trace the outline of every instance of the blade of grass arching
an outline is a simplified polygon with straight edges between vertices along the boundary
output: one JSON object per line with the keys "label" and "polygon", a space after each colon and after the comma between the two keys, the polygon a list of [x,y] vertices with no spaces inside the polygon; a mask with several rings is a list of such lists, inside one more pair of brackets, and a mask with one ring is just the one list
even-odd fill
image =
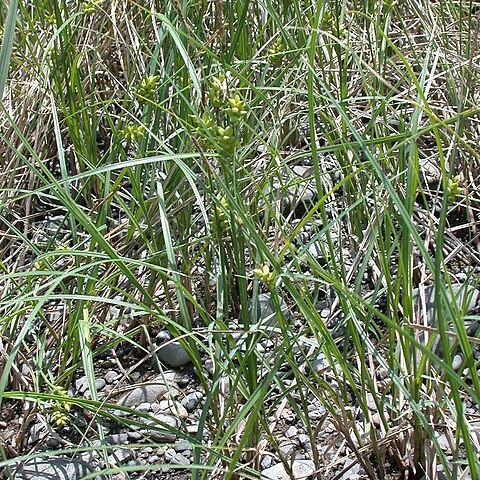
{"label": "blade of grass arching", "polygon": [[376,159],[371,152],[361,135],[352,123],[350,119],[342,107],[339,105],[337,100],[328,91],[328,87],[319,80],[330,102],[338,109],[338,113],[344,118],[346,125],[368,161],[372,166],[375,172],[388,192],[399,213],[410,233],[416,242],[421,253],[430,270],[434,271],[434,265],[433,261],[425,247],[419,233],[408,212],[391,182]]}
{"label": "blade of grass arching", "polygon": [[[337,106],[339,113],[343,116],[348,127],[354,137],[358,142],[367,159],[371,164],[387,190],[391,198],[403,221],[406,228],[415,241],[425,262],[430,270],[434,272],[436,268],[432,259],[427,251],[418,231],[411,218],[409,213],[404,204],[399,197],[392,184],[377,161],[366,146],[361,136],[352,124],[350,120],[341,107],[337,104],[338,102],[327,92],[330,97],[331,102]],[[419,412],[415,411],[417,416],[424,424],[424,419],[419,416]],[[417,89],[421,95],[421,89],[417,82]],[[457,398],[459,395],[458,390],[454,394]],[[441,282],[439,285],[441,290],[443,286]],[[456,373],[452,372],[454,376],[458,376]],[[431,438],[433,433],[429,432]],[[427,104],[426,100],[422,100]],[[436,452],[439,452],[438,447]],[[434,441],[436,439],[430,438]],[[412,76],[414,76],[412,71]]]}
{"label": "blade of grass arching", "polygon": [[[218,432],[215,443],[215,448],[223,449],[227,447],[227,443],[231,441],[242,422],[247,418],[246,429],[240,443],[231,456],[229,463],[228,471],[224,479],[231,479],[235,471],[238,467],[238,462],[243,452],[243,445],[246,445],[251,435],[252,430],[257,427],[251,423],[252,418],[256,422],[258,418],[258,412],[264,403],[265,396],[282,362],[282,358],[279,354],[275,360],[274,364],[271,369],[258,383],[254,391],[250,392],[250,396],[237,412],[236,416],[232,419],[230,424],[223,431]],[[234,400],[234,396],[229,396],[230,401]]]}
{"label": "blade of grass arching", "polygon": [[[78,328],[79,340],[84,369],[90,394],[93,401],[98,402],[98,394],[95,381],[95,374],[91,341],[90,328],[90,319],[88,310],[84,307],[83,312],[83,318],[78,320]],[[108,452],[103,448],[105,439],[104,430],[101,419],[97,419],[99,440],[101,441],[100,447],[102,450],[104,460],[108,465]]]}
{"label": "blade of grass arching", "polygon": [[186,66],[193,84],[196,95],[197,102],[200,102],[201,98],[201,87],[197,72],[193,63],[181,40],[175,27],[165,15],[159,13],[154,14],[159,18],[167,29],[174,43]]}
{"label": "blade of grass arching", "polygon": [[[447,222],[448,202],[447,188],[448,180],[451,178],[454,166],[454,159],[451,155],[450,167],[448,172],[445,171],[445,160],[442,143],[437,133],[435,137],[437,146],[444,193],[436,233],[435,231],[436,247],[434,277],[436,285],[434,303],[434,309],[442,346],[443,354],[447,364],[451,364],[450,344],[448,335],[449,323],[446,319],[442,305],[446,306],[448,316],[452,321],[467,351],[471,350],[466,337],[465,327],[457,321],[459,317],[456,302],[449,302],[443,272],[447,270],[444,263],[443,250],[445,231]],[[458,374],[451,375],[446,372],[451,388],[451,392],[457,412],[457,427],[461,433],[473,478],[477,477],[480,465],[478,458],[475,454],[468,427],[463,416],[463,403],[460,395]],[[425,101],[427,115],[431,110],[425,100],[428,90],[424,90],[426,67],[422,71],[422,75],[417,87],[419,93],[422,98],[416,101]],[[474,387],[478,397],[479,389],[478,375],[474,373]],[[469,363],[472,368],[473,358],[469,358]],[[459,135],[456,130],[454,138],[458,139]],[[452,475],[456,476],[455,468]],[[424,64],[427,65],[428,57]],[[432,68],[436,65],[436,60]]]}
{"label": "blade of grass arching", "polygon": [[[249,89],[254,93],[253,98],[259,103],[264,102],[265,107],[269,107],[273,112],[275,109],[268,95],[265,94],[263,88],[257,88],[256,84],[251,82],[248,77],[243,74],[235,65],[231,65],[227,63],[222,62],[221,58],[217,55],[205,44],[192,35],[195,32],[187,32],[179,30],[180,31],[175,31],[177,37],[184,37],[196,47],[202,51],[204,55],[208,57],[209,61],[221,64],[225,71],[230,73],[232,77],[238,79],[242,85],[248,86]],[[178,119],[178,113],[170,110],[168,114],[173,116]],[[155,14],[160,20],[161,18],[161,14]],[[185,119],[180,118],[181,123],[184,124]],[[199,113],[194,110],[191,112],[194,114]],[[192,83],[196,80],[192,79]]]}
{"label": "blade of grass arching", "polygon": [[[311,31],[308,41],[307,51],[308,55],[308,63],[307,84],[308,106],[308,116],[310,136],[311,139],[310,144],[314,169],[315,182],[317,190],[318,197],[323,197],[325,194],[321,177],[321,170],[319,162],[319,154],[317,148],[317,133],[315,117],[315,107],[317,104],[314,94],[314,79],[317,75],[315,71],[317,48],[317,34],[322,17],[325,10],[325,5],[318,4],[314,17],[312,18]],[[330,230],[326,230],[326,237],[330,258],[335,258],[334,250],[335,250]],[[322,221],[325,226],[328,222],[328,217],[324,201],[319,208]],[[331,266],[335,272],[337,277],[341,275],[345,276],[343,265],[338,265],[336,261]]]}
{"label": "blade of grass arching", "polygon": [[[435,445],[442,464],[447,465],[446,457],[440,448],[429,418],[426,417],[423,411],[423,402],[417,402],[405,384],[402,374],[398,374],[392,371],[383,355],[373,343],[365,330],[365,321],[352,316],[358,332],[368,351],[374,356],[380,367],[385,369],[388,373],[393,383],[403,394],[417,417]],[[347,288],[343,287],[340,291],[351,303],[356,308],[364,308],[372,317],[377,317],[389,327],[398,332],[398,334],[406,338],[429,357],[432,362],[440,362],[451,373],[455,373],[450,365],[443,363],[433,352],[417,342],[412,334],[405,328],[377,310]],[[310,324],[313,332],[316,328],[322,329],[322,321],[313,306],[308,306],[307,299],[300,297],[296,304],[306,308],[304,312],[302,307],[302,313]],[[332,355],[341,369],[346,378],[351,375],[350,369],[345,360],[341,361],[342,357],[338,358]],[[361,392],[359,392],[356,383],[351,384],[355,398],[362,402]],[[327,342],[326,348],[329,348],[331,334],[327,329],[320,337]],[[462,388],[470,389],[465,382],[462,382]],[[328,357],[329,350],[324,350]],[[333,278],[330,283],[335,284]],[[321,399],[323,394],[319,394]],[[451,477],[446,473],[449,479]]]}
{"label": "blade of grass arching", "polygon": [[[61,177],[67,183],[64,183],[64,188],[67,195],[70,195],[70,185],[68,181],[69,178],[67,164],[66,165],[65,152],[63,146],[62,133],[61,131],[54,97],[52,92],[50,96],[50,100],[52,107],[52,112],[57,150],[58,159],[59,159]],[[75,245],[78,242],[77,235],[75,219],[71,216],[69,216],[70,222],[70,227],[72,234],[72,240]]]}
{"label": "blade of grass arching", "polygon": [[8,75],[8,71],[9,67],[15,33],[15,28],[17,20],[17,12],[18,0],[11,0],[9,4],[8,12],[3,31],[1,48],[0,49],[0,103],[2,103],[4,91]]}
{"label": "blade of grass arching", "polygon": [[[409,229],[402,218],[401,238],[399,251],[397,292],[401,297],[404,318],[413,320],[413,284],[412,280],[413,256],[413,246]],[[406,147],[407,163],[407,179],[403,203],[411,218],[413,218],[414,207],[417,195],[420,173],[419,152],[417,140],[413,138]],[[430,58],[432,49],[427,49],[419,80],[415,80],[417,95],[409,128],[414,138],[417,134],[422,115],[429,107],[427,101],[428,92],[426,88],[427,74],[431,65]],[[418,362],[408,360],[412,358],[417,358],[416,348],[406,343],[404,352],[408,377],[414,379],[410,386],[410,392],[417,403],[421,401],[422,389],[426,388],[423,375],[417,374]],[[419,426],[420,420],[415,417],[413,433],[413,461],[415,466],[420,465],[429,476],[428,467],[425,463],[425,448],[424,431]],[[435,63],[431,69],[434,73]],[[440,155],[441,162],[444,156]]]}
{"label": "blade of grass arching", "polygon": [[[244,239],[244,233],[241,226],[236,224],[234,216],[235,212],[231,212],[232,245],[236,259],[235,261],[237,268],[237,284],[239,292],[240,307],[243,316],[244,326],[248,328],[246,324],[247,317],[249,311],[247,295],[247,276],[245,262],[245,255],[246,247]],[[258,337],[252,334],[248,336],[246,341],[245,364],[243,375],[248,385],[249,395],[253,394],[256,390],[258,383],[258,368],[257,353],[255,347],[256,342],[258,342]],[[250,427],[250,432],[244,435],[244,445],[249,449],[255,450],[260,439],[259,424],[260,424],[258,416],[259,412],[259,405],[250,414],[246,428]],[[249,461],[255,462],[255,457],[248,453]],[[254,305],[251,308],[254,312],[257,307]]]}

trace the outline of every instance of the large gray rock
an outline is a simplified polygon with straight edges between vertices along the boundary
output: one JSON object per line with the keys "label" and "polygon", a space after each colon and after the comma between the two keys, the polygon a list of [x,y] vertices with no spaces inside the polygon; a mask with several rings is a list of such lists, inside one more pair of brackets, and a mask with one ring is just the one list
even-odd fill
{"label": "large gray rock", "polygon": [[301,479],[305,479],[312,475],[315,471],[315,467],[313,461],[307,460],[298,460],[293,462],[292,467],[292,476],[289,475],[282,463],[277,464],[267,469],[263,470],[261,478],[263,480],[282,480]]}
{"label": "large gray rock", "polygon": [[[163,413],[158,413],[151,416],[157,420],[147,420],[146,425],[146,429],[141,431],[144,436],[149,437],[154,441],[164,443],[168,443],[175,442],[176,438],[176,434],[171,430],[180,428],[181,422],[175,416]],[[157,428],[150,428],[155,427]]]}
{"label": "large gray rock", "polygon": [[[47,457],[43,458],[35,458],[15,468],[13,480],[75,480],[80,479],[87,475],[95,472],[95,468],[83,461],[78,459],[72,459],[61,457]],[[97,476],[95,480],[107,480],[106,475]]]}
{"label": "large gray rock", "polygon": [[174,368],[178,368],[188,364],[191,361],[189,356],[179,341],[172,340],[172,337],[168,331],[166,330],[159,332],[155,339],[156,343],[161,346],[157,352],[159,360],[168,365]]}
{"label": "large gray rock", "polygon": [[143,403],[149,403],[149,404],[160,401],[168,394],[178,393],[174,387],[170,385],[171,376],[165,375],[160,375],[146,383],[138,386],[120,398],[117,403],[122,406],[129,407],[137,407]]}

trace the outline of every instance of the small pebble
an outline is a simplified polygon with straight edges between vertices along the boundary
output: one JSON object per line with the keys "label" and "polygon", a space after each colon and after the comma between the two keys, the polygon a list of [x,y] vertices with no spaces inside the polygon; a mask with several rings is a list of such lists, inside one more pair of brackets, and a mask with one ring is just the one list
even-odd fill
{"label": "small pebble", "polygon": [[177,383],[178,387],[183,388],[187,387],[190,383],[191,381],[189,376],[187,375],[182,375],[184,376],[180,376],[177,380]]}
{"label": "small pebble", "polygon": [[462,355],[458,354],[456,354],[453,359],[452,362],[452,368],[456,371],[458,371],[460,368],[463,362],[463,360]]}
{"label": "small pebble", "polygon": [[95,387],[97,391],[99,391],[103,390],[106,385],[106,382],[104,378],[99,378],[95,380]]}
{"label": "small pebble", "polygon": [[184,419],[188,418],[188,412],[184,406],[180,403],[172,400],[162,400],[159,404],[161,410],[167,413],[174,415],[175,417]]}
{"label": "small pebble", "polygon": [[104,378],[106,382],[106,383],[111,384],[113,383],[120,378],[121,378],[121,374],[118,373],[112,370],[110,370],[105,374]]}
{"label": "small pebble", "polygon": [[301,445],[307,450],[311,450],[312,448],[309,436],[305,434],[300,434],[298,438],[299,440],[300,445]]}
{"label": "small pebble", "polygon": [[182,367],[190,362],[190,358],[180,342],[173,340],[171,334],[165,330],[160,332],[159,332],[155,338],[156,343],[161,346],[157,351],[158,358],[164,363],[174,368]]}
{"label": "small pebble", "polygon": [[214,374],[214,364],[213,360],[209,359],[207,359],[204,363],[204,367],[207,372],[210,376],[213,376]]}
{"label": "small pebble", "polygon": [[287,438],[291,438],[296,437],[298,433],[298,429],[294,426],[290,426],[285,433],[285,435]]}
{"label": "small pebble", "polygon": [[177,453],[171,458],[170,462],[176,464],[188,466],[186,465],[190,465],[190,460],[182,454],[181,453]]}
{"label": "small pebble", "polygon": [[175,455],[177,453],[174,448],[169,448],[165,451],[164,455],[166,460],[171,460]]}
{"label": "small pebble", "polygon": [[195,391],[186,396],[181,402],[181,403],[186,410],[191,413],[195,410],[203,398],[203,394],[199,391]]}
{"label": "small pebble", "polygon": [[151,409],[151,404],[147,402],[142,402],[144,403],[140,403],[135,409],[141,412],[149,412]]}
{"label": "small pebble", "polygon": [[315,471],[315,466],[313,462],[309,460],[295,460],[291,466],[292,470],[293,476],[289,475],[282,463],[277,464],[262,471],[261,479],[276,480],[288,480],[292,478],[309,478]]}
{"label": "small pebble", "polygon": [[193,423],[195,424],[187,425],[186,431],[187,429],[187,433],[191,434],[189,435],[194,435],[198,433],[198,423]]}
{"label": "small pebble", "polygon": [[125,433],[116,433],[118,434],[113,434],[105,438],[105,442],[108,444],[114,444],[118,445],[120,444],[124,444],[128,442],[129,435]]}
{"label": "small pebble", "polygon": [[55,449],[60,447],[61,443],[58,439],[52,436],[50,436],[46,441],[46,446],[50,448]]}
{"label": "small pebble", "polygon": [[132,459],[135,455],[134,450],[127,448],[121,448],[123,449],[118,449],[113,452],[113,454],[108,457],[109,461],[109,463],[114,464],[119,463],[123,463],[127,462]]}
{"label": "small pebble", "polygon": [[265,455],[262,459],[260,465],[262,470],[269,468],[271,466],[273,461],[273,457],[269,455]]}
{"label": "small pebble", "polygon": [[444,434],[442,434],[437,437],[437,440],[442,450],[445,452],[451,453],[450,443],[446,435]]}
{"label": "small pebble", "polygon": [[78,392],[83,393],[86,391],[88,385],[86,376],[83,376],[81,377],[75,381],[75,388]]}
{"label": "small pebble", "polygon": [[281,443],[280,443],[279,447],[281,452],[284,454],[282,455],[288,456],[290,455],[295,447],[295,443],[291,441],[286,441]]}
{"label": "small pebble", "polygon": [[372,411],[377,411],[377,407],[376,405],[374,396],[370,393],[367,393],[366,396],[366,401],[368,409]]}
{"label": "small pebble", "polygon": [[192,448],[192,446],[190,442],[186,440],[182,439],[180,439],[174,446],[175,451],[178,452],[182,453],[186,451],[187,450],[191,450]]}

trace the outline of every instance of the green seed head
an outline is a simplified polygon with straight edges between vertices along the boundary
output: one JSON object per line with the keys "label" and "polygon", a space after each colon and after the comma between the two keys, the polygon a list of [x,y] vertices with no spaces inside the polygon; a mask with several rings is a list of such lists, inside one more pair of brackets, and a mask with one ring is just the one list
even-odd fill
{"label": "green seed head", "polygon": [[210,82],[208,94],[209,99],[212,105],[217,108],[222,106],[225,102],[227,94],[227,85],[226,78],[222,73],[217,77],[213,77]]}
{"label": "green seed head", "polygon": [[221,197],[220,200],[220,206],[215,206],[216,218],[216,222],[220,229],[224,231],[230,227],[229,217],[227,213],[230,209],[229,203],[225,197]]}
{"label": "green seed head", "polygon": [[224,109],[225,113],[229,116],[232,122],[235,123],[239,121],[243,117],[247,114],[247,112],[244,107],[245,106],[245,102],[241,100],[240,96],[236,93],[234,96],[227,99],[228,107]]}
{"label": "green seed head", "polygon": [[136,142],[142,138],[143,138],[144,134],[144,127],[140,125],[132,124],[128,124],[121,132],[121,134],[126,141],[132,143]]}
{"label": "green seed head", "polygon": [[267,265],[260,265],[260,266],[253,270],[254,277],[258,279],[261,282],[269,284],[273,282],[275,279],[275,271],[270,270],[270,267]]}
{"label": "green seed head", "polygon": [[84,6],[83,7],[83,13],[86,14],[91,14],[97,11],[101,8],[101,4],[103,3],[103,0],[89,0],[83,2]]}
{"label": "green seed head", "polygon": [[284,54],[284,47],[283,42],[281,37],[278,37],[271,45],[268,49],[267,52],[270,63],[276,66],[280,65],[282,61]]}
{"label": "green seed head", "polygon": [[217,129],[217,135],[216,139],[218,143],[223,150],[228,153],[232,153],[235,147],[236,143],[236,139],[234,135],[233,129],[234,128],[230,125],[225,128],[219,127]]}
{"label": "green seed head", "polygon": [[456,177],[453,177],[448,180],[447,191],[447,204],[449,205],[453,203],[458,196],[462,194],[464,190],[460,185],[460,177],[458,176],[454,176]]}
{"label": "green seed head", "polygon": [[[69,421],[69,414],[71,407],[69,403],[55,399],[52,408],[51,418],[58,428],[63,428]],[[56,385],[52,387],[52,393],[57,396],[68,397],[68,392],[61,386]]]}
{"label": "green seed head", "polygon": [[147,99],[151,98],[157,90],[159,86],[160,78],[159,76],[152,76],[145,77],[141,82],[137,89],[137,96],[140,97],[139,101],[143,102]]}

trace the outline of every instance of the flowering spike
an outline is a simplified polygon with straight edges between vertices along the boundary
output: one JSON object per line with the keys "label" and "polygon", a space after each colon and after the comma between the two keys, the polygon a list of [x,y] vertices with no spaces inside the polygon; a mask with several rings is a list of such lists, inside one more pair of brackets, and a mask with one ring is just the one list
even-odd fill
{"label": "flowering spike", "polygon": [[265,265],[261,265],[254,269],[253,270],[254,277],[258,279],[259,281],[264,283],[271,284],[275,279],[275,272],[274,270],[270,270],[270,268],[266,263]]}

